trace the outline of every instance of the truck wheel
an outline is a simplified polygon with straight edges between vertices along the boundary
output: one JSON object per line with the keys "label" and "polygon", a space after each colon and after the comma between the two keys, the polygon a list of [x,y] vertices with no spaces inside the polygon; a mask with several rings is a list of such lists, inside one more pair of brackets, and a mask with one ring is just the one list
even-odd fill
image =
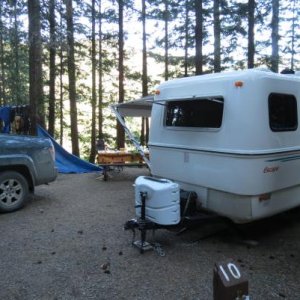
{"label": "truck wheel", "polygon": [[17,172],[13,171],[7,171],[0,173],[0,212],[11,212],[23,207],[28,197],[29,190],[27,181],[24,176]]}

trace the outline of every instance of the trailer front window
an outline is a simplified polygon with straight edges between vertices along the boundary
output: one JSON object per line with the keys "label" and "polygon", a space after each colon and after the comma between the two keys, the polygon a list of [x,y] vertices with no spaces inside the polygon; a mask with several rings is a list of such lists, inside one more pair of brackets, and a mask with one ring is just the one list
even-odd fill
{"label": "trailer front window", "polygon": [[296,99],[294,95],[274,93],[270,93],[268,101],[269,103],[269,122],[271,130],[276,132],[283,131],[292,131],[296,130],[298,125],[297,114],[297,103]]}
{"label": "trailer front window", "polygon": [[191,127],[214,128],[220,128],[222,123],[224,99],[220,97],[209,97],[211,98],[191,99],[176,101],[172,101],[168,102],[167,106],[166,121],[166,126],[183,127]]}

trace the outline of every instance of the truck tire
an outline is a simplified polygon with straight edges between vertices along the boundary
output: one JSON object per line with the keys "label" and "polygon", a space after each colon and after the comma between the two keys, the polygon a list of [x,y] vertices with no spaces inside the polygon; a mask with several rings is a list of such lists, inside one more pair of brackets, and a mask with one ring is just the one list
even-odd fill
{"label": "truck tire", "polygon": [[28,183],[26,179],[25,179],[23,175],[15,171],[6,171],[0,173],[0,212],[11,212],[19,209],[24,206],[27,200],[29,192]]}

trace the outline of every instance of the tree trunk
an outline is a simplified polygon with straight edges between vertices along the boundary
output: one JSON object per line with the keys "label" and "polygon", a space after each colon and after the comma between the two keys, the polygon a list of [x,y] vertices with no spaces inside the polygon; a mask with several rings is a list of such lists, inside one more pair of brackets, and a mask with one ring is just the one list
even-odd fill
{"label": "tree trunk", "polygon": [[145,119],[147,118],[143,117],[141,119],[141,134],[140,139],[140,143],[143,147],[145,144]]}
{"label": "tree trunk", "polygon": [[196,75],[202,74],[203,72],[203,52],[202,48],[203,38],[203,15],[202,0],[195,0],[195,12],[196,16],[195,35],[196,52],[195,55],[195,63]]}
{"label": "tree trunk", "polygon": [[254,36],[255,16],[255,0],[249,0],[248,3],[248,69],[253,68],[254,68],[254,61],[255,51]]}
{"label": "tree trunk", "polygon": [[1,0],[0,3],[0,69],[1,67],[0,76],[0,105],[6,105],[5,86],[5,79],[4,60],[4,52],[3,29],[4,31],[2,16],[3,12],[2,10],[3,0]]}
{"label": "tree trunk", "polygon": [[[294,66],[295,46],[295,34],[296,28],[295,19],[297,19],[297,13],[298,13],[296,9],[296,0],[293,0],[292,16],[292,25],[291,48],[291,70],[294,70]],[[299,8],[298,9],[299,11]]]}
{"label": "tree trunk", "polygon": [[218,0],[214,0],[213,14],[214,16],[214,72],[221,72],[221,34],[220,15],[220,1]]}
{"label": "tree trunk", "polygon": [[59,70],[60,92],[59,106],[60,114],[60,145],[63,145],[64,126],[63,109],[64,108],[63,101],[63,90],[64,86],[63,79],[64,70],[63,61],[63,40],[64,42],[63,35],[63,4],[61,0],[60,7],[60,52],[59,50],[60,60]]}
{"label": "tree trunk", "polygon": [[60,113],[60,145],[63,145],[64,125],[63,116],[63,106],[64,108],[63,99],[63,90],[64,86],[63,79],[64,70],[63,65],[63,54],[62,47],[61,45],[60,54],[60,67],[59,65],[60,72],[59,82],[60,80],[60,96],[59,101],[60,105],[59,109]]}
{"label": "tree trunk", "polygon": [[77,120],[77,114],[76,91],[76,84],[75,69],[74,46],[74,37],[73,14],[73,9],[72,0],[65,0],[66,6],[66,10],[67,32],[68,54],[68,66],[69,88],[70,110],[71,133],[72,147],[72,153],[77,156],[80,156],[79,147],[78,135]]}
{"label": "tree trunk", "polygon": [[271,70],[277,73],[278,73],[279,63],[279,45],[278,47],[279,39],[279,0],[272,0],[272,12],[273,10],[272,17],[271,25],[272,27],[272,35],[271,33],[272,41],[272,47],[271,66]]}
{"label": "tree trunk", "polygon": [[[118,68],[119,74],[119,103],[123,103],[124,101],[124,48],[124,38],[123,19],[124,5],[123,0],[118,0],[119,10],[119,38],[118,42],[119,54]],[[123,127],[121,126],[119,122],[117,122],[117,149],[124,148],[125,144],[125,135]]]}
{"label": "tree trunk", "polygon": [[103,87],[103,80],[102,63],[103,65],[102,56],[102,14],[101,16],[102,11],[101,4],[101,0],[99,0],[99,26],[98,30],[99,40],[99,49],[98,58],[99,62],[98,71],[98,81],[99,79],[98,86],[98,133],[101,138],[103,138]]}
{"label": "tree trunk", "polygon": [[29,89],[30,103],[30,115],[31,123],[30,134],[36,135],[37,127],[36,129],[37,121],[38,116],[38,122],[44,127],[43,100],[43,93],[42,70],[42,61],[41,38],[41,34],[40,30],[41,26],[40,21],[40,7],[39,0],[29,0],[28,3],[29,32],[29,81],[30,85]]}
{"label": "tree trunk", "polygon": [[165,81],[167,81],[169,77],[169,45],[168,41],[169,37],[169,27],[168,29],[169,23],[169,9],[168,1],[170,0],[164,0],[165,9],[164,14],[164,20],[165,24],[164,29],[164,37],[165,43],[164,41],[165,49]]}
{"label": "tree trunk", "polygon": [[13,5],[14,5],[13,10],[13,20],[14,26],[12,34],[12,47],[13,51],[14,67],[14,73],[13,71],[14,77],[14,85],[13,83],[14,92],[16,96],[16,100],[17,104],[21,104],[22,103],[21,99],[20,78],[19,56],[19,47],[20,43],[19,38],[19,32],[17,16],[17,1],[15,1]]}
{"label": "tree trunk", "polygon": [[146,129],[146,137],[145,138],[148,146],[149,137],[150,127],[149,122],[149,118],[146,118],[146,125],[145,123]]}
{"label": "tree trunk", "polygon": [[142,58],[142,93],[143,97],[148,95],[148,81],[147,76],[148,78],[147,65],[147,45],[146,26],[146,5],[145,0],[142,0],[142,39],[143,43]]}
{"label": "tree trunk", "polygon": [[55,0],[50,0],[49,3],[49,22],[50,32],[49,61],[49,116],[48,131],[51,136],[54,136],[55,128],[55,88],[56,68],[55,64],[56,52],[56,38],[55,29],[56,25],[55,14]]}
{"label": "tree trunk", "polygon": [[189,35],[188,26],[190,21],[189,18],[189,4],[187,0],[185,3],[185,37],[184,54],[184,76],[187,77],[188,75],[188,51],[189,39]]}
{"label": "tree trunk", "polygon": [[91,53],[92,69],[92,95],[91,104],[92,110],[91,131],[91,148],[89,160],[92,164],[93,163],[95,162],[96,150],[96,50],[95,29],[95,0],[92,0],[92,49]]}
{"label": "tree trunk", "polygon": [[[145,0],[142,0],[142,26],[143,28],[142,33],[143,31],[142,39],[143,43],[142,68],[142,96],[144,97],[148,95],[148,84],[147,63],[147,45],[146,40],[147,42],[146,31],[146,4]],[[141,145],[143,145],[147,144],[146,135],[148,134],[144,131],[146,130],[145,123],[147,122],[146,118],[142,117],[141,136],[140,141]]]}

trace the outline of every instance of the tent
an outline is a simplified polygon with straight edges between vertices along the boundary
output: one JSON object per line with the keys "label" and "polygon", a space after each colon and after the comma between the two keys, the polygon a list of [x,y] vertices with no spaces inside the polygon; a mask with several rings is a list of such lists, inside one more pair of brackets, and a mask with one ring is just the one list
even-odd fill
{"label": "tent", "polygon": [[103,171],[103,168],[93,164],[81,159],[76,156],[71,154],[68,152],[62,147],[51,137],[47,131],[40,126],[38,126],[38,136],[50,138],[54,146],[55,150],[55,163],[59,173],[83,173],[96,172]]}

